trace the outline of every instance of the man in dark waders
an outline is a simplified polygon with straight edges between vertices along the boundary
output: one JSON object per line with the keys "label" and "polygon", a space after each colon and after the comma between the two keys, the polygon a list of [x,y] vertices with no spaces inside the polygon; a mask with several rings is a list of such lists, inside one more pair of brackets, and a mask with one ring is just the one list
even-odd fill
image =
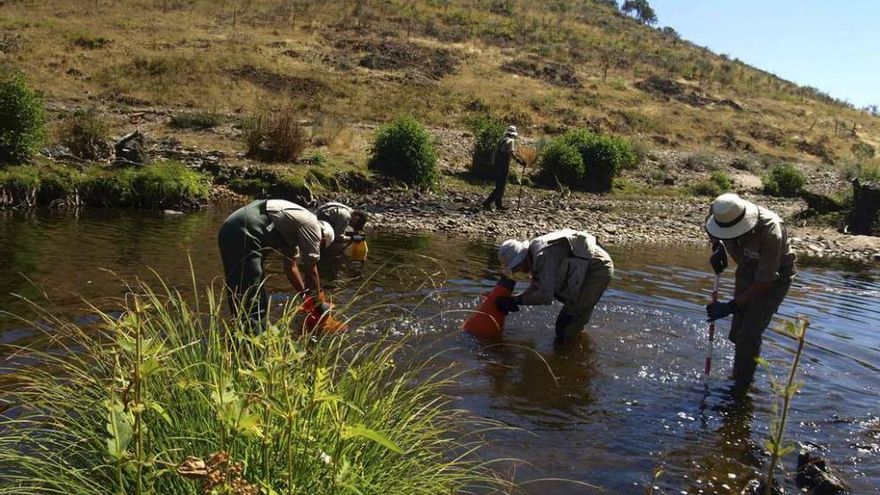
{"label": "man in dark waders", "polygon": [[[269,307],[269,298],[264,287],[263,262],[266,255],[273,250],[281,253],[284,261],[284,272],[295,291],[305,296],[311,295],[320,299],[321,289],[317,265],[320,258],[320,249],[331,244],[334,239],[333,229],[328,223],[319,221],[316,216],[300,205],[284,200],[257,200],[233,212],[221,226],[218,238],[225,274],[225,281],[229,305],[233,314],[241,315],[242,311],[259,330],[264,325]],[[331,308],[321,300],[318,309],[323,313]],[[304,279],[297,265],[297,260],[303,265]]]}
{"label": "man in dark waders", "polygon": [[493,164],[495,175],[495,187],[488,197],[482,204],[483,209],[491,209],[491,206],[494,202],[497,210],[505,210],[502,201],[508,178],[511,159],[516,160],[520,165],[525,165],[524,161],[516,155],[515,148],[515,144],[518,137],[516,126],[509,126],[504,135],[499,141],[494,154]]}
{"label": "man in dark waders", "polygon": [[547,305],[558,299],[564,305],[555,322],[555,344],[572,342],[589,322],[595,307],[610,283],[614,269],[611,257],[597,242],[594,236],[582,231],[564,229],[535,238],[530,241],[507,240],[499,247],[499,259],[505,272],[522,272],[531,274],[531,285],[521,294],[508,297],[499,297],[496,301],[497,308],[505,314],[518,311],[520,305]]}
{"label": "man in dark waders", "polygon": [[709,320],[713,321],[733,314],[729,338],[735,345],[735,353],[733,374],[735,395],[741,397],[747,392],[756,370],[763,334],[786,295],[796,272],[796,256],[792,250],[784,223],[776,214],[741,198],[735,194],[723,194],[713,201],[706,228],[714,247],[710,262],[716,274],[721,274],[727,265],[727,254],[731,256],[737,264],[735,275],[735,297],[728,302],[713,302],[706,307]]}

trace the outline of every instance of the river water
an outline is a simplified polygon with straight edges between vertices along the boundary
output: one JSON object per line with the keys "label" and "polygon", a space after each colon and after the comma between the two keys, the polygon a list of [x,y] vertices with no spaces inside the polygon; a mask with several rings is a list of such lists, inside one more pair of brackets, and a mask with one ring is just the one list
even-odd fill
{"label": "river water", "polygon": [[[393,324],[399,331],[418,331],[423,344],[442,352],[440,363],[455,363],[463,373],[451,391],[460,406],[514,428],[486,433],[491,441],[483,456],[520,459],[497,466],[504,476],[515,478],[527,493],[550,495],[599,492],[642,493],[655,467],[665,470],[656,483],[664,493],[736,493],[752,471],[766,461],[762,446],[767,435],[771,404],[767,373],[759,370],[751,401],[733,408],[726,396],[733,349],[725,337],[730,322],[720,323],[713,372],[706,387],[702,369],[706,350],[706,325],[702,318],[711,283],[703,249],[680,247],[632,246],[610,247],[617,273],[579,344],[561,350],[552,346],[553,322],[559,306],[526,308],[508,318],[503,344],[489,347],[459,332],[462,318],[494,284],[498,267],[492,243],[451,236],[419,236],[378,233],[370,237],[370,258],[363,264],[350,262],[343,256],[321,263],[322,276],[343,300],[354,293],[394,295],[401,306],[411,305],[412,315]],[[18,296],[39,300],[45,290],[55,310],[74,318],[88,313],[84,299],[100,306],[125,293],[119,279],[152,278],[152,269],[171,285],[190,286],[190,262],[199,285],[218,281],[221,274],[215,233],[229,211],[220,209],[179,216],[109,210],[0,212],[0,309],[27,316],[28,307]],[[795,398],[787,438],[816,445],[852,486],[854,493],[880,493],[880,269],[806,260],[781,312],[782,319],[803,315],[812,320],[800,376],[806,384]],[[766,333],[763,356],[780,362],[789,359],[795,343],[780,333]],[[19,322],[0,320],[0,343],[26,344],[32,335]],[[276,258],[270,266],[270,288],[280,296],[286,287]],[[732,278],[728,273],[721,292],[730,295]],[[796,460],[793,454],[784,459],[790,475]]]}

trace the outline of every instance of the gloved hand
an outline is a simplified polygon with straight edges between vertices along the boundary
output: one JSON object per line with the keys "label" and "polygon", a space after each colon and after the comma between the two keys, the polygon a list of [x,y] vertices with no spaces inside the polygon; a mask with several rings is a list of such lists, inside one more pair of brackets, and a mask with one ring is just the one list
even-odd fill
{"label": "gloved hand", "polygon": [[723,243],[719,242],[714,246],[714,250],[709,260],[711,266],[716,274],[720,274],[728,267],[728,258]]}
{"label": "gloved hand", "polygon": [[515,312],[519,311],[519,303],[515,297],[507,296],[503,296],[497,298],[495,302],[496,308],[500,311],[506,315],[511,312]]}
{"label": "gloved hand", "polygon": [[711,303],[706,306],[708,321],[714,321],[736,313],[739,309],[734,300],[727,302],[722,302],[716,301]]}

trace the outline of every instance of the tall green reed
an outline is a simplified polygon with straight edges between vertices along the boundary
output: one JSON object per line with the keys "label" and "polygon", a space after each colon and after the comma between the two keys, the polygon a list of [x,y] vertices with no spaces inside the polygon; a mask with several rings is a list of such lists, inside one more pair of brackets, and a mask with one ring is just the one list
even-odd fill
{"label": "tall green reed", "polygon": [[34,304],[35,319],[22,321],[43,334],[42,344],[8,349],[1,371],[12,379],[0,406],[0,494],[190,494],[203,493],[256,494],[332,493],[383,494],[463,493],[478,487],[499,487],[486,464],[473,459],[482,445],[479,432],[490,425],[454,408],[443,390],[454,377],[450,370],[434,366],[430,357],[416,357],[407,337],[376,336],[370,340],[351,335],[299,337],[302,320],[295,301],[288,302],[261,335],[250,334],[246,325],[221,315],[218,292],[212,289],[190,298],[164,285],[154,288],[142,283],[132,286],[118,311],[108,312],[91,308],[99,323],[85,326],[65,320]]}

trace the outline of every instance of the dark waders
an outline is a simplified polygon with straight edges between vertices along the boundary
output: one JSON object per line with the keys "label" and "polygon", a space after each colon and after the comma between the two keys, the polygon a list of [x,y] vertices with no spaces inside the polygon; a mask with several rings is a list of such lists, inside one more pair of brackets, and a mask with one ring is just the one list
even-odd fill
{"label": "dark waders", "polygon": [[218,237],[219,246],[225,274],[225,286],[228,304],[233,315],[240,317],[245,316],[254,324],[262,326],[269,308],[269,297],[263,285],[263,259],[267,229],[271,222],[266,214],[266,200],[253,202],[237,210],[229,216],[220,229]]}
{"label": "dark waders", "polygon": [[[757,300],[753,300],[744,308],[733,316],[729,338],[735,345],[735,352],[733,372],[735,383],[735,391],[741,394],[747,391],[753,380],[757,365],[756,360],[760,354],[763,334],[788,292],[794,275],[792,267],[780,268],[780,278],[773,282],[768,293]],[[738,294],[746,290],[754,281],[754,271],[746,269],[737,269],[736,274],[735,292]]]}
{"label": "dark waders", "polygon": [[482,204],[483,208],[489,208],[493,202],[498,210],[504,207],[502,201],[504,195],[508,179],[510,163],[510,159],[509,157],[501,163],[496,163],[495,187],[486,200]]}

